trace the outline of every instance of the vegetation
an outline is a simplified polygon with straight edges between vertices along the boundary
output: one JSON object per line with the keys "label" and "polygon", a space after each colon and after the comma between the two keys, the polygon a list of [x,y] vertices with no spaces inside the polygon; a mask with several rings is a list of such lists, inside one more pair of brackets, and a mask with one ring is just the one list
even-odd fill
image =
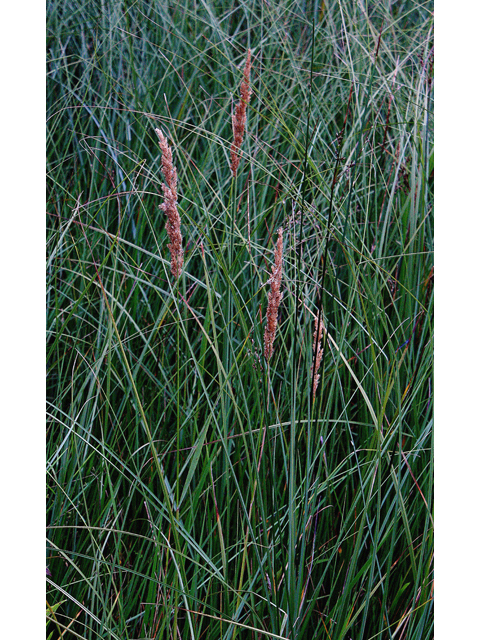
{"label": "vegetation", "polygon": [[47,1],[47,568],[47,633],[51,638],[216,640],[265,639],[427,639],[433,637],[432,372],[433,2],[363,2],[286,0],[214,1]]}

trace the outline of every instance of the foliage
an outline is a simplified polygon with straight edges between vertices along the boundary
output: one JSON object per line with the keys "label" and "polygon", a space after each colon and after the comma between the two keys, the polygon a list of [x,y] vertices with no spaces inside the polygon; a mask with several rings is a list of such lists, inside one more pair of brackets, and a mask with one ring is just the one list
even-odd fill
{"label": "foliage", "polygon": [[[396,638],[424,640],[433,637],[432,372],[433,241],[432,208],[433,7],[431,2],[306,2],[301,0],[100,2],[49,0],[47,24],[47,438],[48,603],[62,602],[46,632],[81,638],[302,639]],[[178,175],[178,209],[182,223],[184,263],[180,279],[172,277],[162,202],[161,154],[155,127],[168,137]],[[232,120],[248,49],[252,51],[251,98],[237,177],[231,174]],[[282,294],[272,357],[266,361],[263,343],[269,288],[279,227],[283,228]],[[314,328],[319,310],[325,327],[319,385],[313,400],[313,363],[318,349]]]}

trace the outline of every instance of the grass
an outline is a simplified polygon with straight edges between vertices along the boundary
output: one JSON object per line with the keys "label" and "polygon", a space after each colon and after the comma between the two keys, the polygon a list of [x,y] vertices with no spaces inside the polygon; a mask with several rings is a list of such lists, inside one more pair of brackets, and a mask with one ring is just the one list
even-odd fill
{"label": "grass", "polygon": [[[47,559],[47,635],[52,638],[239,640],[273,638],[339,640],[351,638],[421,640],[433,637],[432,373],[433,239],[433,8],[431,2],[363,3],[253,0],[249,2],[62,2],[49,0],[47,24]],[[161,157],[156,127],[168,138],[177,172],[184,264],[179,279],[172,276],[163,203]],[[237,176],[231,173],[232,114],[239,99],[247,50],[251,49],[251,97]],[[264,335],[279,228],[283,229],[281,298],[271,358],[264,355]],[[318,386],[313,395],[318,313],[325,323]]]}

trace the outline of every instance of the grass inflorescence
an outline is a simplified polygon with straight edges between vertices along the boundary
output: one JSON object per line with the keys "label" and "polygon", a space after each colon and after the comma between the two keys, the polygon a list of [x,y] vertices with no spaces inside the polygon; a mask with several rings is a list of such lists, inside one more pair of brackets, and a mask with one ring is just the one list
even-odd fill
{"label": "grass inflorescence", "polygon": [[64,3],[48,0],[47,161],[47,525],[47,636],[52,637],[219,640],[281,638],[294,640],[367,638],[422,640],[433,637],[432,371],[433,243],[432,215],[433,3],[363,4],[342,2],[159,3]]}

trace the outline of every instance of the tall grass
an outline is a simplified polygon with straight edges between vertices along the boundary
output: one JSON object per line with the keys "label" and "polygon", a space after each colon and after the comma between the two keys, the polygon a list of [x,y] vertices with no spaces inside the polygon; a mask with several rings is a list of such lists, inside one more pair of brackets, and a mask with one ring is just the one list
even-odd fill
{"label": "tall grass", "polygon": [[[432,345],[433,266],[432,193],[433,3],[255,1],[247,2],[64,2],[49,0],[47,56],[48,245],[47,268],[47,521],[48,604],[51,608],[47,630],[50,638],[303,639],[395,638],[424,640],[433,636]],[[173,273],[172,238],[166,225],[168,179],[155,128],[173,153],[183,265]],[[231,123],[243,95],[246,121],[240,150]],[[248,105],[242,90],[248,50],[252,51]],[[238,150],[238,165],[232,173],[232,151]]]}

